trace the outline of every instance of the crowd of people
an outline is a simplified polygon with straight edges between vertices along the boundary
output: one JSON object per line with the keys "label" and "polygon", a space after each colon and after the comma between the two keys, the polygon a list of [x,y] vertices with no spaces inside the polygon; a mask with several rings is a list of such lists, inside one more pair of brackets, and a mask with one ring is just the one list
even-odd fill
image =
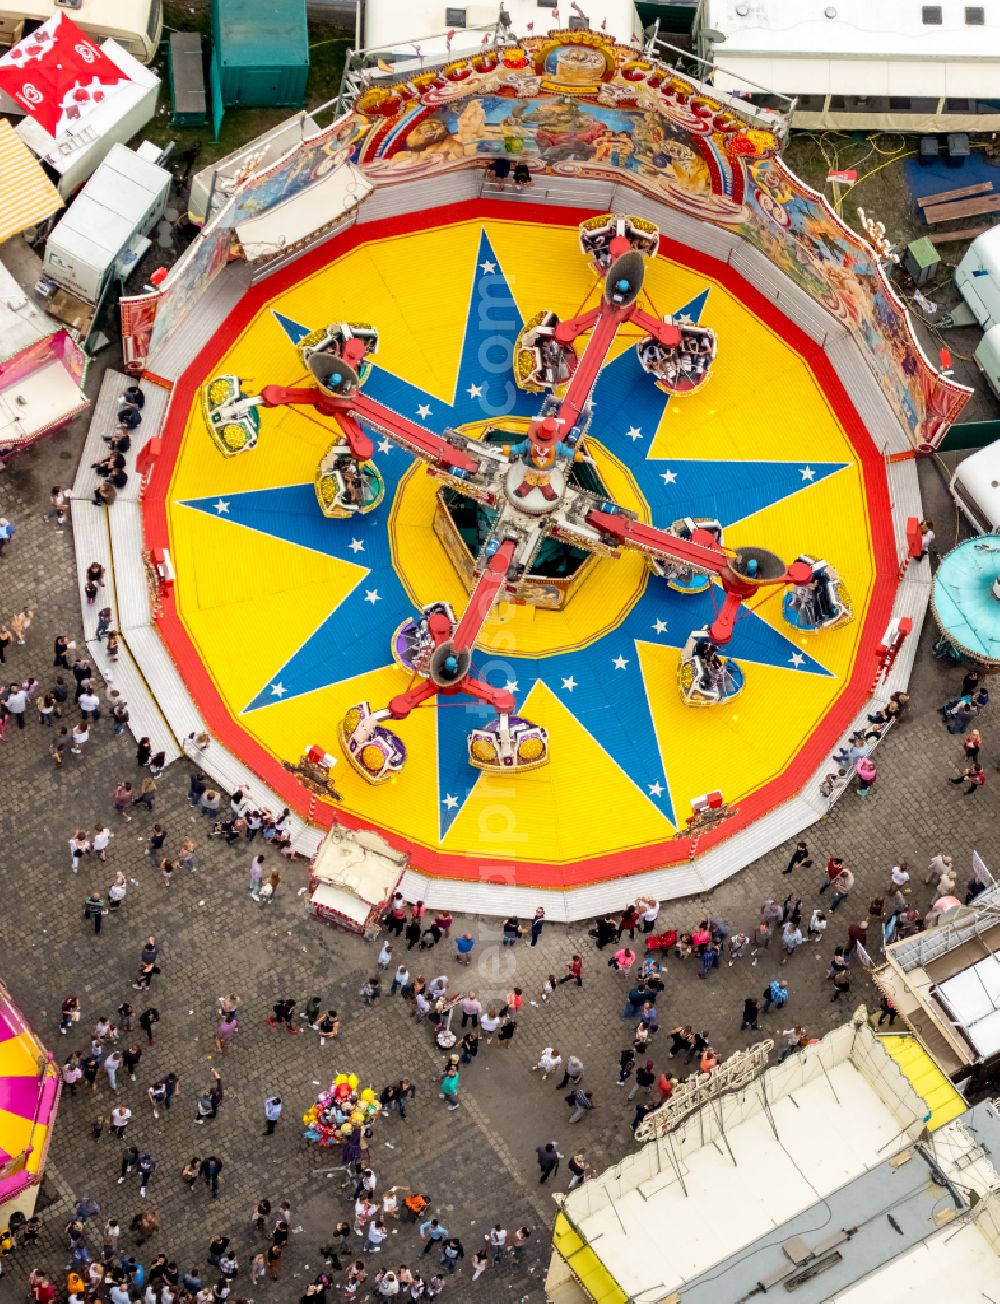
{"label": "crowd of people", "polygon": [[[314,1036],[321,1050],[341,1037],[344,1019],[377,1021],[389,1001],[402,1006],[437,1058],[432,1079],[397,1074],[374,1086],[382,1118],[402,1126],[436,1108],[445,1116],[459,1113],[484,1083],[482,1067],[517,1043],[529,1050],[526,1091],[554,1093],[573,1146],[542,1134],[534,1150],[540,1186],[555,1185],[565,1161],[569,1190],[592,1178],[587,1129],[639,1129],[686,1084],[717,1073],[731,1038],[760,1032],[779,1043],[778,1061],[787,1062],[815,1037],[795,1008],[800,990],[818,983],[836,1005],[888,941],[921,930],[961,895],[968,904],[984,887],[975,876],[959,889],[952,858],[940,851],[920,876],[902,859],[887,869],[883,888],[857,909],[855,869],[839,853],[817,855],[800,839],[783,870],[793,890],[768,896],[739,928],[706,911],[676,927],[664,927],[659,901],[645,896],[594,920],[583,942],[563,943],[553,965],[545,908],[497,922],[494,935],[502,952],[544,947],[546,973],[539,982],[513,981],[484,993],[470,971],[483,949],[481,927],[395,893],[386,906],[365,981],[343,1013],[319,996],[271,993],[254,1001],[275,1036]],[[87,1010],[86,988],[66,994],[59,1009],[58,1034],[74,1040],[60,1062],[65,1111],[61,1123],[93,1138],[95,1160],[113,1174],[123,1205],[108,1215],[91,1197],[80,1198],[63,1229],[68,1260],[65,1281],[35,1267],[28,1280],[32,1298],[45,1304],[219,1304],[246,1304],[261,1283],[286,1281],[285,1256],[294,1221],[285,1195],[259,1198],[245,1227],[234,1229],[212,1215],[232,1162],[211,1139],[221,1110],[235,1108],[225,1093],[221,1060],[240,1055],[239,1029],[248,1012],[234,993],[199,1013],[216,1050],[214,1064],[191,1082],[158,1046],[158,994],[171,976],[174,952],[157,933],[135,938],[132,981],[106,1010]],[[343,1183],[319,1251],[323,1266],[284,1288],[304,1304],[366,1298],[433,1299],[446,1290],[456,1293],[522,1259],[539,1241],[538,1230],[518,1217],[482,1228],[379,1169],[371,1129],[365,1125],[337,1144],[336,1161]],[[283,878],[278,865],[295,859],[291,811],[270,811],[243,789],[227,793],[197,767],[188,773],[188,806],[206,821],[204,839],[161,814],[158,785],[168,759],[149,737],[140,737],[131,767],[122,764],[99,817],[68,829],[68,872],[106,883],[83,894],[82,919],[94,937],[128,928],[129,869],[113,841],[141,814],[143,853],[158,892],[189,879],[211,838],[247,857],[246,888],[254,905],[274,902]],[[54,766],[73,765],[99,729],[120,737],[129,729],[128,703],[112,681],[103,688],[85,649],[60,633],[46,682],[25,674],[0,690],[0,741],[42,735]],[[574,1034],[537,1036],[539,1011],[592,1007],[608,990],[592,970],[611,972],[615,1013],[622,1027],[614,1073],[596,1076],[576,1019]],[[951,782],[971,795],[983,785],[981,718],[990,697],[973,670],[940,711],[948,732],[965,736]],[[168,1183],[205,1205],[205,1262],[193,1263],[160,1249],[171,1233],[157,1214],[157,1197]],[[834,757],[839,777],[856,772],[862,794],[875,783],[872,748],[910,707],[906,693],[894,693]],[[189,1158],[166,1172],[136,1115],[161,1127],[180,1113],[197,1129]],[[95,560],[84,575],[84,595],[112,664],[118,653],[103,567]],[[300,1113],[303,1103],[272,1091],[251,1105],[263,1148]],[[97,476],[114,490],[142,404],[129,401]],[[684,972],[698,983],[718,983],[735,968],[709,1019],[684,1014]],[[0,1254],[36,1247],[44,1217],[0,1229]],[[0,660],[28,643],[34,612],[25,607],[0,630]],[[54,488],[52,518],[59,529],[67,522],[65,494]],[[823,965],[802,973],[801,948],[823,957]],[[897,1011],[883,998],[876,1019],[894,1025]]]}

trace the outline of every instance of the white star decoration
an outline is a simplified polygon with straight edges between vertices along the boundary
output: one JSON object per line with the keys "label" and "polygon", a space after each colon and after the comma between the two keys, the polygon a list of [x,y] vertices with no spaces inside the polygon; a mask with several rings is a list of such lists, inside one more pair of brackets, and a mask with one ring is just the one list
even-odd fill
{"label": "white star decoration", "polygon": [[489,261],[484,261],[478,265],[483,273],[492,273],[496,271],[496,264]]}
{"label": "white star decoration", "polygon": [[634,441],[642,438],[642,433],[641,429],[634,426],[630,426],[626,433],[627,436]]}
{"label": "white star decoration", "polygon": [[468,387],[467,393],[471,399],[482,397],[483,393],[483,387],[473,384]]}
{"label": "white star decoration", "polygon": [[364,541],[355,538],[352,538],[349,546],[352,552],[356,553],[364,551]]}
{"label": "white star decoration", "polygon": [[664,793],[664,789],[657,781],[652,784],[648,785],[649,794],[654,797],[659,797]]}
{"label": "white star decoration", "polygon": [[459,804],[458,798],[450,794],[443,797],[443,803],[448,810],[456,809]]}
{"label": "white star decoration", "polygon": [[815,476],[815,471],[808,465],[799,469],[799,472],[804,482],[808,482],[813,480]]}
{"label": "white star decoration", "polygon": [[668,627],[667,622],[659,619],[655,622],[654,629],[655,633],[660,634],[666,633]]}
{"label": "white star decoration", "polygon": [[805,658],[803,654],[796,652],[789,657],[789,661],[792,666],[796,668],[801,667],[804,663]]}
{"label": "white star decoration", "polygon": [[370,590],[366,590],[365,602],[371,603],[373,605],[381,599],[377,589],[372,589]]}
{"label": "white star decoration", "polygon": [[229,514],[229,502],[221,499],[214,504],[214,508],[217,514]]}
{"label": "white star decoration", "polygon": [[391,450],[393,446],[390,440],[386,437],[378,442],[379,451],[384,454],[388,454]]}
{"label": "white star decoration", "polygon": [[661,478],[666,486],[675,483],[677,479],[677,474],[674,472],[669,470],[661,473]]}
{"label": "white star decoration", "polygon": [[572,675],[568,678],[562,678],[562,685],[565,690],[571,692],[579,685]]}
{"label": "white star decoration", "polygon": [[272,696],[278,698],[282,697],[285,693],[287,691],[281,682],[279,681],[272,685],[270,691]]}
{"label": "white star decoration", "polygon": [[518,691],[518,682],[515,680],[509,680],[506,684],[506,689],[508,692],[515,693]]}
{"label": "white star decoration", "polygon": [[418,416],[422,419],[427,419],[431,413],[431,409],[429,405],[425,404],[419,404],[417,410]]}
{"label": "white star decoration", "polygon": [[629,660],[619,655],[613,659],[613,664],[616,669],[620,670],[624,670],[629,663]]}

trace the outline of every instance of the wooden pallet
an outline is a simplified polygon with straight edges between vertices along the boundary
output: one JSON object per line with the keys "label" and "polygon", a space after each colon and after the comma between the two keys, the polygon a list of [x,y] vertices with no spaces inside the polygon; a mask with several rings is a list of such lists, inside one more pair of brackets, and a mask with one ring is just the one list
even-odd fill
{"label": "wooden pallet", "polygon": [[934,246],[941,244],[963,240],[971,240],[992,229],[995,224],[991,223],[986,225],[964,228],[954,231],[934,233],[927,237]]}
{"label": "wooden pallet", "polygon": [[954,202],[933,205],[923,211],[928,225],[993,212],[1000,211],[1000,194],[991,194],[982,197]]}
{"label": "wooden pallet", "polygon": [[993,183],[992,181],[978,183],[960,188],[925,196],[916,200],[917,207],[925,209],[940,203],[959,200],[991,192],[993,191]]}

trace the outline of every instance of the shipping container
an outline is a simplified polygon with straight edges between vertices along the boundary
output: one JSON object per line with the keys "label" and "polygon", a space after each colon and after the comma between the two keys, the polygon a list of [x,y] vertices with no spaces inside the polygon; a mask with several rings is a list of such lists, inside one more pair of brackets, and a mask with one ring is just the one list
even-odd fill
{"label": "shipping container", "polygon": [[305,0],[212,0],[212,26],[222,103],[230,107],[300,107],[304,104],[309,70],[309,42]]}

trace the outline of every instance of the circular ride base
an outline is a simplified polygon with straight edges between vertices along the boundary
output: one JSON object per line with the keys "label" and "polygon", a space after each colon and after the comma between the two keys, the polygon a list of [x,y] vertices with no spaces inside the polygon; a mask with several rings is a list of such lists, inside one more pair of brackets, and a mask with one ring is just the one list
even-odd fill
{"label": "circular ride base", "polygon": [[[646,271],[644,305],[711,326],[719,339],[712,384],[685,398],[669,398],[641,370],[629,332],[617,340],[598,381],[588,445],[607,490],[618,502],[663,527],[684,516],[718,518],[728,547],[762,545],[790,561],[800,554],[831,559],[853,597],[854,622],[819,634],[801,634],[783,622],[781,590],[769,590],[745,610],[726,653],[742,664],[747,688],[732,703],[703,711],[684,707],[677,689],[680,651],[692,630],[711,623],[723,595],[715,584],[695,595],[676,592],[635,553],[597,559],[562,610],[546,609],[541,587],[535,604],[500,604],[486,625],[474,659],[474,673],[515,693],[518,712],[548,728],[552,761],[513,780],[481,773],[467,763],[467,734],[488,722],[490,711],[463,697],[439,699],[396,726],[410,756],[405,772],[379,788],[367,783],[341,759],[333,778],[342,800],[313,811],[314,819],[378,828],[428,876],[563,890],[690,860],[692,799],[717,789],[724,803],[702,845],[716,844],[788,801],[821,766],[870,696],[876,655],[897,588],[897,563],[884,464],[824,353],[728,265],[664,239]],[[542,400],[515,389],[511,349],[523,322],[545,307],[567,318],[599,303],[600,283],[578,250],[576,210],[482,202],[349,229],[250,291],[179,380],[162,442],[172,471],[158,476],[143,508],[148,546],[168,544],[176,573],[175,600],[158,627],[212,731],[303,814],[317,800],[292,771],[312,743],[340,757],[338,722],[357,701],[382,706],[411,682],[392,656],[392,634],[424,604],[443,600],[462,612],[468,591],[434,526],[438,481],[386,438],[375,445],[386,493],[378,509],[363,518],[324,520],[312,484],[334,426],[311,409],[263,409],[258,447],[243,457],[223,458],[206,432],[199,386],[220,372],[241,376],[247,391],[306,382],[294,342],[334,319],[377,324],[381,341],[365,391],[436,432],[506,414],[532,416]]]}

